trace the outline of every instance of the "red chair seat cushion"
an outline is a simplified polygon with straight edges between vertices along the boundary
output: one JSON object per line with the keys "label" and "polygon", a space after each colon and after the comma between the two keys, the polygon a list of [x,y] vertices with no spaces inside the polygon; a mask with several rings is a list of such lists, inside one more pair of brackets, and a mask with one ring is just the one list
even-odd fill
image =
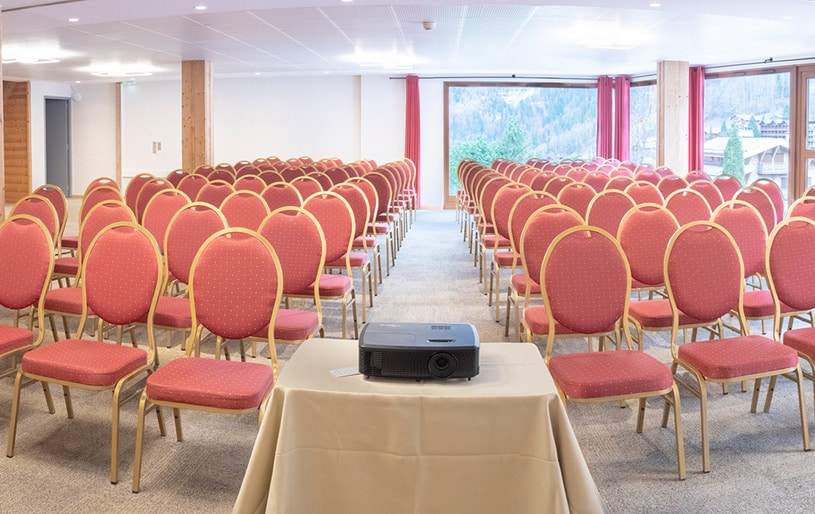
{"label": "red chair seat cushion", "polygon": [[74,249],[78,249],[79,235],[64,235],[61,240],[61,245],[63,248]]}
{"label": "red chair seat cushion", "polygon": [[391,226],[387,224],[383,223],[374,223],[371,227],[375,234],[382,235],[387,234],[391,232]]}
{"label": "red chair seat cushion", "polygon": [[[154,324],[159,327],[188,328],[192,327],[192,319],[190,303],[189,299],[185,297],[180,297],[160,296],[157,303],[154,316]],[[145,315],[137,321],[142,324],[147,322],[147,315]]]}
{"label": "red chair seat cushion", "polygon": [[147,365],[147,352],[142,349],[90,340],[66,339],[42,346],[26,353],[22,360],[22,369],[25,373],[88,386],[111,387],[128,374]]}
{"label": "red chair seat cushion", "polygon": [[509,239],[499,235],[491,234],[487,234],[483,235],[481,239],[482,245],[488,248],[494,248],[496,241],[496,236],[498,240],[497,243],[497,247],[504,249],[512,247]]}
{"label": "red chair seat cushion", "polygon": [[[369,264],[369,257],[366,252],[352,251],[349,256],[349,260],[351,268],[359,268]],[[345,259],[345,255],[339,259],[325,264],[325,267],[332,268],[345,268],[346,264]]]}
{"label": "red chair seat cushion", "polygon": [[[669,300],[665,299],[656,299],[631,302],[629,306],[629,313],[630,317],[637,320],[643,328],[669,328],[672,324],[672,313]],[[679,319],[679,325],[697,324],[702,322],[680,312]]]}
{"label": "red chair seat cushion", "polygon": [[[274,327],[274,337],[276,341],[298,341],[307,339],[316,331],[320,324],[318,314],[314,311],[291,309],[279,309]],[[268,326],[261,330],[254,337],[266,339],[268,335]]]}
{"label": "red chair seat cushion", "polygon": [[[752,290],[744,292],[743,297],[744,313],[747,318],[765,318],[774,316],[774,305],[771,293],[767,288],[762,290]],[[793,312],[795,310],[783,303],[781,305],[781,313],[787,313]]]}
{"label": "red chair seat cushion", "polygon": [[374,248],[377,244],[375,236],[368,236],[364,238],[361,236],[359,236],[353,240],[352,248],[357,250],[366,248],[370,249]]}
{"label": "red chair seat cushion", "polygon": [[350,278],[345,275],[340,275],[324,274],[320,276],[319,291],[320,297],[341,297],[352,288],[352,284]]}
{"label": "red chair seat cushion", "polygon": [[161,367],[148,377],[146,384],[146,393],[152,400],[180,403],[190,405],[223,409],[244,410],[258,407],[273,385],[274,381],[272,368],[266,364],[189,357],[173,360]]}
{"label": "red chair seat cushion", "polygon": [[[530,330],[533,334],[544,335],[548,334],[549,326],[549,319],[544,306],[531,306],[525,308],[523,312],[523,318]],[[554,332],[558,335],[565,335],[574,334],[576,333],[559,324],[556,324]],[[612,326],[609,330],[614,330]]]}
{"label": "red chair seat cushion", "polygon": [[663,391],[672,387],[673,377],[670,368],[646,353],[634,350],[596,352],[556,355],[551,358],[548,366],[553,379],[567,397],[583,399],[608,397],[648,392]]}
{"label": "red chair seat cushion", "polygon": [[0,356],[14,350],[33,344],[34,338],[33,333],[24,329],[12,326],[4,325],[0,325]]}
{"label": "red chair seat cushion", "polygon": [[64,275],[76,275],[78,271],[79,266],[79,262],[77,257],[60,257],[55,259],[53,273]]}
{"label": "red chair seat cushion", "polygon": [[[67,287],[49,290],[46,294],[44,306],[45,311],[54,311],[76,315],[81,315],[82,311],[82,290],[78,287]],[[91,314],[89,308],[89,315]]]}
{"label": "red chair seat cushion", "polygon": [[784,344],[796,350],[801,353],[809,356],[815,358],[815,328],[810,327],[788,330],[784,333],[783,340]]}
{"label": "red chair seat cushion", "polygon": [[706,341],[685,343],[679,346],[677,357],[699,371],[704,377],[714,379],[726,379],[797,367],[798,361],[798,354],[793,348],[783,345],[763,336],[754,335],[752,336],[735,337]]}
{"label": "red chair seat cushion", "polygon": [[493,260],[498,267],[504,268],[508,268],[513,266],[513,265],[517,266],[521,265],[520,255],[514,252],[510,251],[501,251],[493,253]]}
{"label": "red chair seat cushion", "polygon": [[[511,278],[511,286],[520,296],[524,296],[526,294],[526,290],[529,283],[524,274],[517,273],[519,274],[514,274]],[[532,281],[530,289],[530,295],[537,295],[541,294],[540,284],[533,282]]]}

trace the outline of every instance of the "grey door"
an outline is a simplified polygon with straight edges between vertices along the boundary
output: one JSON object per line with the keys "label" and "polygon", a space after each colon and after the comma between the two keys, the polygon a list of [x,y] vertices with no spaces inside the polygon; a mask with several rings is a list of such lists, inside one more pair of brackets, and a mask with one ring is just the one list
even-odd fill
{"label": "grey door", "polygon": [[45,140],[46,150],[46,182],[60,187],[69,198],[72,194],[71,189],[70,129],[70,99],[64,98],[45,98],[45,114],[46,136]]}

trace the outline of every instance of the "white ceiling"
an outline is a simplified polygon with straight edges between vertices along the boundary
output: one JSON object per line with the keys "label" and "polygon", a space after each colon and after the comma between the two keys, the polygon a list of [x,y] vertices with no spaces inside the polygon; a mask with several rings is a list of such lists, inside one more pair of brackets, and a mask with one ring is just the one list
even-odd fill
{"label": "white ceiling", "polygon": [[[178,77],[182,60],[211,60],[216,76],[245,75],[365,74],[509,77],[592,77],[601,75],[654,73],[658,60],[679,60],[708,65],[815,57],[815,31],[810,27],[815,16],[815,0],[661,0],[659,8],[651,6],[652,0],[548,0],[507,2],[395,0],[143,0],[1,0],[3,61],[51,58],[60,62],[34,64],[8,63],[2,67],[5,78],[65,81],[122,80],[121,73],[151,72],[153,77]],[[105,70],[115,75],[104,79],[90,73]],[[424,21],[435,21],[435,30],[424,30]],[[206,11],[193,10],[199,4],[208,6]]]}

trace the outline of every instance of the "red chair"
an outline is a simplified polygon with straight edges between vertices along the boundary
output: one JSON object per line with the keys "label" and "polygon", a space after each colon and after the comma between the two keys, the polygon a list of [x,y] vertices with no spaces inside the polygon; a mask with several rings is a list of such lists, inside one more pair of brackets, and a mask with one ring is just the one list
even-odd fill
{"label": "red chair", "polygon": [[154,195],[163,190],[174,189],[171,183],[165,179],[159,178],[155,178],[143,184],[139,192],[136,200],[134,213],[138,222],[141,223],[143,218],[144,212],[146,206]]}
{"label": "red chair", "polygon": [[236,181],[241,178],[247,176],[258,176],[263,172],[261,170],[247,161],[242,161],[246,163],[246,164],[236,168],[236,172],[235,175]]}
{"label": "red chair", "polygon": [[726,174],[721,174],[712,180],[713,184],[718,188],[724,201],[732,200],[735,195],[743,186],[739,179],[732,175]]}
{"label": "red chair", "polygon": [[[359,189],[366,197],[366,204],[368,209],[367,222],[363,236],[355,239],[352,246],[352,250],[362,250],[370,253],[370,257],[373,267],[374,295],[378,295],[378,285],[383,283],[381,248],[377,238],[374,220],[375,219],[378,206],[378,199],[376,190],[370,182],[361,177],[353,177],[348,179],[347,183]],[[389,275],[390,263],[386,258],[386,269]]]}
{"label": "red chair", "polygon": [[257,231],[263,221],[270,212],[269,208],[263,197],[256,193],[251,191],[235,191],[226,197],[220,205],[220,209],[226,218],[230,227],[242,227]]}
{"label": "red chair", "polygon": [[78,286],[82,279],[83,265],[91,243],[98,233],[108,225],[119,222],[128,222],[135,223],[135,217],[131,210],[121,201],[113,200],[105,200],[94,206],[87,215],[80,228],[79,241],[79,246],[76,257],[60,257],[55,260],[54,269],[55,274],[59,266],[60,273],[74,273],[73,287],[52,288],[46,294],[43,309],[50,322],[54,339],[59,339],[52,315],[62,316],[65,339],[70,338],[70,333],[67,316],[82,317],[82,288]]}
{"label": "red chair", "polygon": [[575,180],[570,178],[566,176],[557,176],[548,181],[544,187],[543,191],[557,197],[561,190],[571,183],[575,183]]}
{"label": "red chair", "polygon": [[616,237],[620,224],[626,213],[636,205],[635,201],[627,194],[621,191],[615,190],[607,190],[597,194],[592,200],[589,205],[586,220],[586,224],[605,230]]}
{"label": "red chair", "polygon": [[[774,337],[776,341],[782,341],[782,318],[784,306],[800,311],[811,311],[815,306],[815,267],[801,264],[809,262],[815,250],[815,223],[811,219],[792,216],[782,221],[769,236],[767,259],[767,278],[774,301]],[[803,376],[811,381],[815,389],[815,328],[810,326],[801,328],[791,328],[783,333],[783,344],[797,351],[799,357],[808,364],[808,371],[802,371]],[[768,395],[766,404],[768,408],[773,397]]]}
{"label": "red chair", "polygon": [[130,179],[126,188],[123,196],[125,203],[134,213],[138,213],[137,200],[142,187],[151,180],[155,178],[152,174],[146,173],[141,173]]}
{"label": "red chair", "polygon": [[710,182],[712,179],[708,174],[703,171],[699,170],[693,170],[688,173],[685,178],[689,184],[695,181],[706,181]]}
{"label": "red chair", "polygon": [[[656,186],[661,181],[663,177],[655,171],[647,169],[644,169],[639,171],[634,174],[634,178],[636,182],[642,181],[651,183]],[[673,174],[668,176],[674,176]]]}
{"label": "red chair", "polygon": [[[288,307],[279,309],[274,326],[274,341],[284,343],[298,343],[311,338],[318,333],[324,336],[319,286],[325,260],[325,238],[319,223],[314,216],[300,207],[283,207],[274,211],[262,223],[259,232],[276,250],[283,276],[283,298],[303,298],[314,301],[315,310],[311,310],[290,308],[288,299],[285,303]],[[252,337],[252,357],[256,355],[256,342],[261,341],[268,342],[267,334],[268,326]],[[278,367],[276,347],[269,345],[269,356],[273,361],[273,368],[276,372]]]}
{"label": "red chair", "polygon": [[722,194],[718,187],[710,181],[702,180],[699,180],[689,183],[688,188],[689,189],[699,192],[707,201],[712,211],[715,211],[724,201]]}
{"label": "red chair", "polygon": [[773,229],[776,224],[778,219],[774,201],[772,199],[763,188],[755,186],[747,186],[736,193],[732,199],[744,201],[754,206],[761,214],[767,228],[768,233]]}
{"label": "red chair", "polygon": [[307,177],[313,178],[315,180],[320,184],[322,190],[328,190],[334,185],[333,181],[323,172],[320,171],[316,172],[308,173]]}
{"label": "red chair", "polygon": [[[771,377],[770,399],[776,376],[792,373],[797,378],[800,416],[804,451],[810,448],[803,387],[803,376],[798,361],[798,354],[794,349],[763,336],[752,335],[743,311],[744,274],[742,260],[735,241],[724,228],[711,222],[699,221],[683,226],[672,238],[669,244],[665,261],[665,281],[673,315],[671,334],[672,369],[677,381],[700,399],[703,473],[710,471],[710,457],[707,415],[707,382],[725,384],[755,379],[751,411],[755,413],[762,378]],[[679,331],[684,328],[679,320],[683,314],[697,320],[689,327],[707,327],[713,340],[694,342],[679,342]],[[725,337],[721,323],[721,317],[735,312],[739,330],[735,336]],[[680,366],[696,384],[690,382],[676,373]],[[767,401],[764,412],[770,408]]]}
{"label": "red chair", "polygon": [[248,174],[237,178],[234,184],[234,187],[236,191],[246,190],[261,194],[267,185],[265,181],[260,176],[253,174]]}
{"label": "red chair", "polygon": [[356,295],[353,282],[353,275],[347,258],[351,250],[355,229],[353,212],[347,201],[336,193],[330,192],[323,192],[307,198],[303,205],[304,209],[312,214],[318,221],[324,233],[326,242],[326,256],[325,261],[330,263],[346,258],[345,275],[323,274],[320,279],[319,293],[321,300],[334,300],[340,302],[342,315],[341,328],[342,338],[347,338],[347,313],[351,310],[353,321],[354,339],[358,338],[358,324],[356,300]]}
{"label": "red chair", "polygon": [[52,203],[46,198],[37,194],[30,194],[19,199],[12,208],[9,214],[10,217],[15,215],[24,214],[28,215],[40,221],[46,228],[53,241],[59,241],[60,223],[57,212]]}
{"label": "red chair", "polygon": [[665,202],[662,194],[657,187],[652,182],[642,181],[638,181],[632,183],[626,187],[624,191],[638,204],[650,203],[661,204]]}
{"label": "red chair", "polygon": [[520,258],[520,240],[526,223],[539,208],[549,205],[558,205],[557,199],[550,194],[534,190],[522,195],[516,200],[510,211],[508,219],[508,235],[511,245],[511,251],[518,256],[510,272],[510,281],[506,292],[505,338],[509,335],[510,314],[511,308],[514,304],[516,335],[520,340],[520,329],[521,323],[519,314],[520,308],[520,298],[527,298],[527,288],[531,288],[530,295],[538,295],[540,291],[538,284],[529,282],[527,277],[523,272],[522,262]]}
{"label": "red chair", "polygon": [[179,182],[188,174],[181,169],[177,169],[168,173],[166,177],[165,177],[167,181],[171,183],[174,187],[178,187]]}
{"label": "red chair", "polygon": [[235,181],[235,177],[234,172],[228,169],[224,168],[215,168],[207,177],[210,182],[218,180],[226,182],[232,185]]}
{"label": "red chair", "polygon": [[37,194],[49,200],[56,212],[59,223],[59,229],[58,238],[54,240],[54,246],[57,247],[57,252],[61,253],[61,242],[67,222],[68,216],[68,209],[67,200],[62,189],[55,185],[51,184],[46,184],[36,188],[32,194]]}
{"label": "red chair", "polygon": [[288,183],[284,182],[269,184],[260,195],[264,198],[271,212],[281,207],[293,206],[298,207],[302,206],[303,199],[300,193],[295,187]]}
{"label": "red chair", "polygon": [[559,203],[573,209],[583,218],[586,216],[589,204],[596,195],[596,191],[589,185],[579,182],[575,182],[565,186],[558,192],[557,197]]}
{"label": "red chair", "polygon": [[323,191],[322,185],[315,178],[308,176],[299,176],[288,182],[299,191],[302,198],[306,199],[312,195]]}
{"label": "red chair", "polygon": [[[238,228],[219,231],[206,241],[197,255],[191,272],[190,293],[194,323],[185,358],[176,359],[161,367],[147,379],[139,404],[132,488],[137,493],[140,488],[145,415],[153,406],[159,414],[162,407],[173,408],[177,441],[182,441],[180,409],[189,409],[207,412],[239,414],[258,412],[258,427],[275,380],[274,370],[266,364],[231,361],[199,357],[200,334],[204,328],[216,336],[218,341],[249,338],[267,326],[269,341],[274,341],[273,328],[281,298],[283,281],[279,261],[270,244],[256,232]],[[160,434],[166,434],[160,414]]]}
{"label": "red chair", "polygon": [[788,217],[794,217],[799,216],[814,220],[815,220],[815,198],[808,196],[803,196],[791,204],[788,211]]}
{"label": "red chair", "polygon": [[631,210],[623,217],[617,234],[617,238],[629,262],[632,276],[632,289],[638,292],[638,296],[643,292],[649,292],[648,299],[632,302],[629,307],[629,322],[634,325],[635,334],[634,340],[640,349],[644,348],[643,331],[663,331],[669,329],[672,317],[668,300],[663,298],[654,298],[654,292],[662,292],[664,284],[664,255],[671,237],[679,227],[679,223],[666,207],[655,204],[642,204]]}
{"label": "red chair", "polygon": [[633,177],[625,174],[621,174],[623,175],[612,176],[608,182],[606,183],[605,190],[611,189],[615,189],[623,191],[631,184],[634,182]]}
{"label": "red chair", "polygon": [[206,164],[197,166],[193,171],[193,174],[198,174],[203,176],[209,179],[209,176],[216,170],[213,166]]}
{"label": "red chair", "polygon": [[267,186],[275,183],[286,182],[282,174],[274,170],[269,170],[265,171],[262,171],[258,176]]}
{"label": "red chair", "polygon": [[767,178],[759,178],[752,183],[751,186],[761,189],[769,196],[775,209],[776,217],[776,223],[781,221],[785,215],[786,201],[783,192],[777,182],[774,181]]}
{"label": "red chair", "polygon": [[[68,418],[73,418],[70,388],[112,392],[112,420],[110,482],[118,483],[118,445],[120,407],[136,395],[127,394],[128,388],[152,372],[156,352],[152,329],[152,315],[162,287],[162,265],[156,242],[146,230],[134,223],[114,223],[103,230],[93,239],[83,264],[82,311],[77,338],[59,340],[24,353],[16,379],[9,428],[7,456],[14,456],[16,433],[20,404],[20,392],[24,382],[32,380],[41,382],[47,397],[49,410],[53,415],[54,409],[48,384],[62,385]],[[148,320],[146,349],[103,342],[102,321],[115,326],[128,325],[145,315]],[[100,319],[97,329],[99,340],[81,339],[90,311]]]}
{"label": "red chair", "polygon": [[190,199],[182,192],[175,189],[166,189],[156,193],[145,206],[143,214],[142,224],[154,237],[158,241],[160,252],[164,254],[164,242],[167,229],[172,218],[176,213],[185,206],[190,203]]}
{"label": "red chair", "polygon": [[[46,291],[50,283],[54,260],[53,241],[45,226],[37,219],[28,215],[13,215],[0,225],[0,305],[17,313],[24,309],[28,309],[29,321],[28,330],[18,327],[19,318],[15,315],[15,326],[0,324],[0,362],[4,363],[0,378],[11,376],[17,372],[17,362],[21,355],[30,350],[39,347],[44,337],[44,328],[43,303]],[[33,331],[35,314],[37,331],[36,336]]]}
{"label": "red chair", "polygon": [[677,190],[687,188],[688,184],[684,178],[674,175],[670,175],[661,178],[657,185],[657,187],[665,199],[672,193]]}
{"label": "red chair", "polygon": [[674,215],[681,226],[694,221],[705,221],[709,220],[712,213],[710,206],[702,194],[696,191],[687,188],[675,191],[666,198],[664,204],[667,209]]}
{"label": "red chair", "polygon": [[583,180],[584,183],[590,186],[597,192],[601,192],[609,181],[610,177],[605,173],[597,171],[594,171],[585,176]]}
{"label": "red chair", "polygon": [[209,181],[205,176],[196,174],[189,174],[181,180],[177,186],[178,189],[186,194],[191,200],[195,199],[200,191]]}
{"label": "red chair", "polygon": [[[639,405],[636,432],[642,432],[647,397],[660,397],[664,398],[666,413],[673,404],[678,472],[680,481],[686,477],[680,401],[679,394],[670,369],[655,358],[641,351],[633,350],[625,328],[630,290],[631,276],[623,250],[610,234],[596,227],[578,226],[565,231],[555,238],[546,253],[540,270],[541,286],[547,323],[545,359],[553,379],[563,400],[587,402],[636,399]],[[619,343],[621,326],[627,350],[553,354],[555,340],[565,337],[593,337],[614,334]],[[667,417],[663,417],[663,428],[667,423]]]}
{"label": "red chair", "polygon": [[225,198],[235,191],[231,183],[219,180],[209,182],[202,187],[195,198],[195,202],[201,202],[208,203],[216,207],[219,207]]}
{"label": "red chair", "polygon": [[[124,201],[117,186],[115,185],[98,185],[87,191],[83,197],[80,205],[78,226],[81,227],[87,214],[94,206],[103,201],[109,200]],[[61,247],[73,250],[77,250],[79,243],[79,235],[63,235],[61,242]],[[105,179],[104,183],[107,184],[109,179]]]}
{"label": "red chair", "polygon": [[[494,224],[492,217],[494,200],[498,191],[505,185],[514,183],[510,179],[495,174],[482,187],[476,202],[476,230],[473,235],[476,244],[473,264],[479,267],[479,283],[484,283],[488,253],[496,244],[503,249],[509,249],[509,241],[496,236]],[[588,189],[589,186],[581,186]]]}
{"label": "red chair", "polygon": [[540,272],[545,253],[553,240],[561,233],[570,228],[582,225],[583,221],[577,213],[568,207],[557,205],[549,205],[541,208],[534,212],[525,225],[520,238],[519,247],[526,286],[523,308],[520,318],[521,322],[519,337],[525,332],[527,341],[532,342],[534,335],[546,334],[548,330],[546,323],[545,305],[529,305],[532,293],[532,284],[540,286]]}

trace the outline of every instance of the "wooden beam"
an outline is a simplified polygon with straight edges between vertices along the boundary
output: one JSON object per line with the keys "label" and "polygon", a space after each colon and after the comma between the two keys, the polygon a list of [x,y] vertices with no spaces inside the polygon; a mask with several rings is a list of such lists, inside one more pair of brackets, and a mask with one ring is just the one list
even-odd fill
{"label": "wooden beam", "polygon": [[657,125],[657,165],[662,166],[667,166],[680,175],[688,174],[689,128],[689,63],[681,61],[659,61],[657,65],[657,84],[658,102]]}
{"label": "wooden beam", "polygon": [[192,172],[197,166],[205,164],[213,164],[213,128],[212,123],[213,101],[213,79],[211,63],[206,61],[182,61],[182,168],[188,172]]}

